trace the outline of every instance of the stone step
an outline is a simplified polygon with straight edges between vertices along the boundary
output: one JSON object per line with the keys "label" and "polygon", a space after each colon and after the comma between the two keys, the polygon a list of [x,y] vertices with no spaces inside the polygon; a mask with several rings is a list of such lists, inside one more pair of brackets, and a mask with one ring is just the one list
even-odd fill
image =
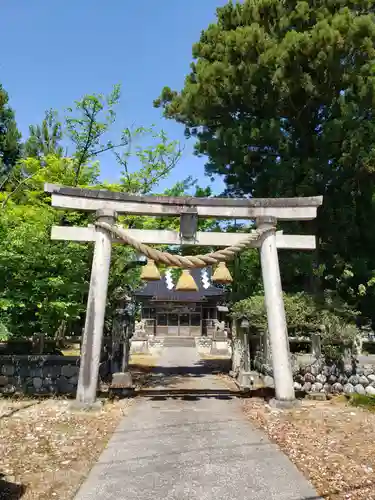
{"label": "stone step", "polygon": [[166,347],[195,347],[195,341],[194,337],[177,337],[165,336],[164,339],[163,346]]}

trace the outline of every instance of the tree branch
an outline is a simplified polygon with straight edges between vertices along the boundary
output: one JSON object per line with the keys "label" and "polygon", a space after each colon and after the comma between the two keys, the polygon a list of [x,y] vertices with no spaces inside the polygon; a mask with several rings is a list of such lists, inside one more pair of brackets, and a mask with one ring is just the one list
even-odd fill
{"label": "tree branch", "polygon": [[95,104],[93,110],[90,114],[86,107],[83,105],[83,109],[87,117],[90,121],[89,124],[88,132],[85,145],[80,156],[77,167],[76,172],[74,185],[77,186],[81,169],[84,162],[87,158],[87,155],[92,137],[92,133],[93,127],[95,120],[96,106]]}
{"label": "tree branch", "polygon": [[92,154],[92,156],[97,156],[97,155],[110,150],[125,146],[129,143],[128,142],[124,142],[119,144],[118,144],[105,147],[105,148],[95,151]]}
{"label": "tree branch", "polygon": [[33,174],[19,182],[19,183],[15,189],[11,192],[8,195],[3,201],[1,207],[2,211],[4,209],[7,203],[11,197],[12,196],[16,193],[21,186],[41,172],[41,170],[45,169],[46,167],[47,166],[43,167]]}

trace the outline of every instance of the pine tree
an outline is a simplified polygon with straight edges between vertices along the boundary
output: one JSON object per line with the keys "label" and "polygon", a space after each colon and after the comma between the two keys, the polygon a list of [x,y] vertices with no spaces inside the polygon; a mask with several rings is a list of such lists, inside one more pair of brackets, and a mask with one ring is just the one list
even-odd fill
{"label": "pine tree", "polygon": [[[375,217],[375,1],[333,0],[245,0],[241,2],[231,2],[217,10],[217,20],[202,32],[199,42],[193,46],[193,62],[182,91],[175,91],[165,87],[155,105],[163,108],[165,116],[185,125],[187,134],[196,138],[196,152],[207,156],[207,174],[224,176],[228,195],[264,197],[324,195],[324,204],[312,229],[318,238],[320,255],[318,263],[325,266],[324,283],[333,285],[345,282],[344,293],[357,299],[363,284],[375,274],[375,232],[371,229]],[[371,302],[368,295],[358,300]],[[306,272],[311,272],[311,261]]]}
{"label": "pine tree", "polygon": [[21,154],[21,142],[20,144],[21,135],[17,128],[14,112],[8,104],[9,98],[7,93],[0,83],[0,181],[11,171]]}
{"label": "pine tree", "polygon": [[30,135],[25,145],[25,156],[30,157],[36,157],[38,158],[52,154],[60,157],[63,156],[64,150],[60,143],[63,135],[62,130],[62,126],[58,119],[56,111],[49,110],[45,112],[45,117],[41,125],[30,125],[29,130]]}

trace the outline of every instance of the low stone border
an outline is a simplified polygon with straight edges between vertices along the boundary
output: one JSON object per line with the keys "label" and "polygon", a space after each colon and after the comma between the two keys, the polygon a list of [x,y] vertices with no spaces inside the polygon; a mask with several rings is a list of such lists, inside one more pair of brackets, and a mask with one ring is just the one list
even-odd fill
{"label": "low stone border", "polygon": [[[336,365],[326,365],[324,359],[317,360],[313,363],[305,366],[295,367],[293,371],[294,383],[294,387],[296,391],[302,391],[306,393],[317,393],[322,392],[330,394],[339,394],[343,393],[347,395],[355,393],[365,395],[375,396],[375,365],[369,365],[345,364],[341,367]],[[261,373],[264,373],[263,382],[266,387],[274,387],[272,367],[268,365],[261,365]]]}
{"label": "low stone border", "polygon": [[0,357],[0,394],[12,394],[16,393],[31,394],[74,394],[78,383],[79,363],[79,356],[33,355],[5,355]]}

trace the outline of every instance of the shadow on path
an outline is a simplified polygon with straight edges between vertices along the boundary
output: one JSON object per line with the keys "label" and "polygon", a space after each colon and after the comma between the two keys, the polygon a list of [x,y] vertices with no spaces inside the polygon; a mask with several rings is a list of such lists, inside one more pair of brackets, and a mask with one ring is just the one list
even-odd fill
{"label": "shadow on path", "polygon": [[[275,396],[274,389],[266,388],[258,389],[250,391],[242,391],[236,387],[233,381],[229,382],[234,388],[212,388],[212,384],[208,383],[208,387],[204,388],[204,378],[208,379],[212,375],[228,375],[231,364],[231,359],[201,359],[190,364],[185,363],[185,366],[166,366],[160,365],[152,368],[150,378],[145,386],[136,393],[137,397],[147,398],[160,401],[170,399],[178,399],[188,401],[193,401],[201,399],[214,399],[229,400],[235,398],[245,398],[256,397],[261,398],[267,401]],[[187,388],[182,386],[187,382]]]}
{"label": "shadow on path", "polygon": [[[158,388],[153,389],[152,386],[139,390],[136,394],[137,397],[146,398],[154,400],[181,399],[179,400],[192,401],[202,399],[212,399],[227,400],[236,399],[261,398],[267,402],[276,396],[274,389],[268,388],[260,389],[249,391],[245,391],[225,389],[179,389],[168,387],[168,383],[173,384],[171,380],[158,381]],[[159,387],[165,385],[165,387]]]}
{"label": "shadow on path", "polygon": [[[230,360],[225,359],[195,360],[190,363],[185,363],[181,366],[172,366],[160,365],[152,367],[149,378],[138,394],[143,396],[150,395],[156,396],[157,394],[161,395],[169,393],[171,396],[180,394],[181,395],[194,394],[198,393],[203,394],[216,393],[228,396],[230,394],[237,395],[237,391],[227,391],[204,389],[197,389],[202,386],[205,377],[209,378],[211,375],[222,374],[228,374],[230,367]],[[187,382],[189,389],[179,388]],[[211,386],[210,381],[207,386]],[[179,386],[178,388],[170,386]]]}
{"label": "shadow on path", "polygon": [[0,473],[0,500],[20,500],[26,491],[26,487],[21,484],[16,484],[3,479],[5,476]]}
{"label": "shadow on path", "polygon": [[186,366],[156,366],[151,369],[153,374],[173,375],[203,377],[211,374],[220,373],[229,374],[231,363],[230,359],[201,359],[193,364]]}
{"label": "shadow on path", "polygon": [[139,392],[137,396],[146,397],[155,400],[180,399],[187,401],[191,401],[198,400],[202,398],[207,399],[213,398],[215,399],[228,400],[245,396],[237,391],[226,390],[202,389],[175,389],[166,387],[165,389],[144,389]]}

